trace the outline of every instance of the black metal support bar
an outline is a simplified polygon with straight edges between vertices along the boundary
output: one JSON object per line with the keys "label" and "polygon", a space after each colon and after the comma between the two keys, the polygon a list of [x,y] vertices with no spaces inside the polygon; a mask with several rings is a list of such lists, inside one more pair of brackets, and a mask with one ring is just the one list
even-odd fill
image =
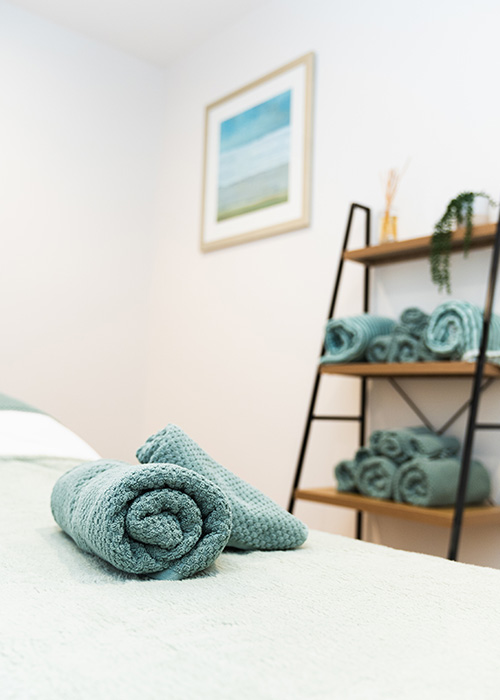
{"label": "black metal support bar", "polygon": [[363,416],[329,416],[317,415],[313,415],[311,420],[322,420],[345,421],[361,421]]}
{"label": "black metal support bar", "polygon": [[394,378],[389,378],[389,382],[395,390],[403,399],[407,404],[414,412],[426,427],[433,431],[435,430],[432,424],[427,418],[424,413],[420,410],[409,396],[396,381]]}
{"label": "black metal support bar", "polygon": [[474,378],[465,440],[462,457],[460,477],[458,488],[448,554],[448,559],[455,560],[457,557],[469,470],[473,444],[484,366],[485,362],[491,316],[494,299],[500,252],[500,217],[497,226],[492,255],[484,310],[481,343],[476,364],[476,370]]}
{"label": "black metal support bar", "polygon": [[[469,398],[443,425],[443,426],[436,431],[439,435],[443,434],[471,405],[471,399]],[[494,382],[494,378],[489,378],[480,386],[480,392],[483,392]]]}
{"label": "black metal support bar", "polygon": [[361,540],[362,538],[363,512],[361,511],[356,511],[356,539]]}
{"label": "black metal support bar", "polygon": [[[317,369],[315,378],[305,426],[289,502],[288,507],[289,512],[292,512],[295,504],[295,492],[298,486],[303,466],[312,423],[313,421],[314,409],[317,397],[321,375]],[[341,278],[344,262],[344,258],[343,253],[346,251],[352,226],[355,211],[359,209],[365,212],[365,239],[366,245],[370,245],[370,209],[363,205],[352,203],[350,209],[344,239],[330,306],[327,318],[331,318],[333,315],[339,291]],[[367,289],[368,271],[365,271],[364,307],[367,311],[369,302],[369,290]],[[360,423],[361,428],[360,432],[364,435],[365,426],[364,413],[364,401],[362,396],[362,417]],[[324,354],[325,346],[323,338],[320,352],[320,356]]]}
{"label": "black metal support bar", "polygon": [[500,424],[490,423],[486,423],[482,424],[476,423],[475,428],[477,430],[500,430]]}

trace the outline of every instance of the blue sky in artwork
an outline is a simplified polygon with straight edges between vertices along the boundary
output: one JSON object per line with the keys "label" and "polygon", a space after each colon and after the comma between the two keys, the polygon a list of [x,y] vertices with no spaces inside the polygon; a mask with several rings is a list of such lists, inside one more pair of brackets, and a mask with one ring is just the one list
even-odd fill
{"label": "blue sky in artwork", "polygon": [[220,154],[249,143],[283,127],[289,126],[290,120],[291,89],[264,102],[221,123],[220,132]]}

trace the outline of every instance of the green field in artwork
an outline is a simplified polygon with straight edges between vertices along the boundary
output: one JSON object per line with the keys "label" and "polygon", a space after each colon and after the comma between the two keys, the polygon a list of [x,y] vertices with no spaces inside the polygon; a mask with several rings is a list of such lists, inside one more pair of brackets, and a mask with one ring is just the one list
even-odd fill
{"label": "green field in artwork", "polygon": [[289,194],[290,116],[291,98],[291,91],[289,90],[227,120],[221,124],[219,162],[218,200],[217,205],[217,220],[221,221],[287,202]]}

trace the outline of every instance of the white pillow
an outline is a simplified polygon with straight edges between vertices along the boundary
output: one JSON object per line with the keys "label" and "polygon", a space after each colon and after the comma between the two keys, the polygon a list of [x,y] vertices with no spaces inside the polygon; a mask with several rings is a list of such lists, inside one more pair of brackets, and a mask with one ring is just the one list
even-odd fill
{"label": "white pillow", "polygon": [[87,461],[99,459],[101,457],[91,447],[75,434],[53,418],[45,414],[23,410],[0,410],[0,457],[59,457],[80,459]]}

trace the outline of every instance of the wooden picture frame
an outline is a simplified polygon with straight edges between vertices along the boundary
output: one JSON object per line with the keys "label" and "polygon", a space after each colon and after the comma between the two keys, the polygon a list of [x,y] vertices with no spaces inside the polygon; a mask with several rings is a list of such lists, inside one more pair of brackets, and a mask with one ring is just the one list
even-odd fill
{"label": "wooden picture frame", "polygon": [[201,225],[201,251],[207,252],[303,228],[309,226],[314,53],[309,53],[295,60],[207,106],[205,116],[205,136]]}

